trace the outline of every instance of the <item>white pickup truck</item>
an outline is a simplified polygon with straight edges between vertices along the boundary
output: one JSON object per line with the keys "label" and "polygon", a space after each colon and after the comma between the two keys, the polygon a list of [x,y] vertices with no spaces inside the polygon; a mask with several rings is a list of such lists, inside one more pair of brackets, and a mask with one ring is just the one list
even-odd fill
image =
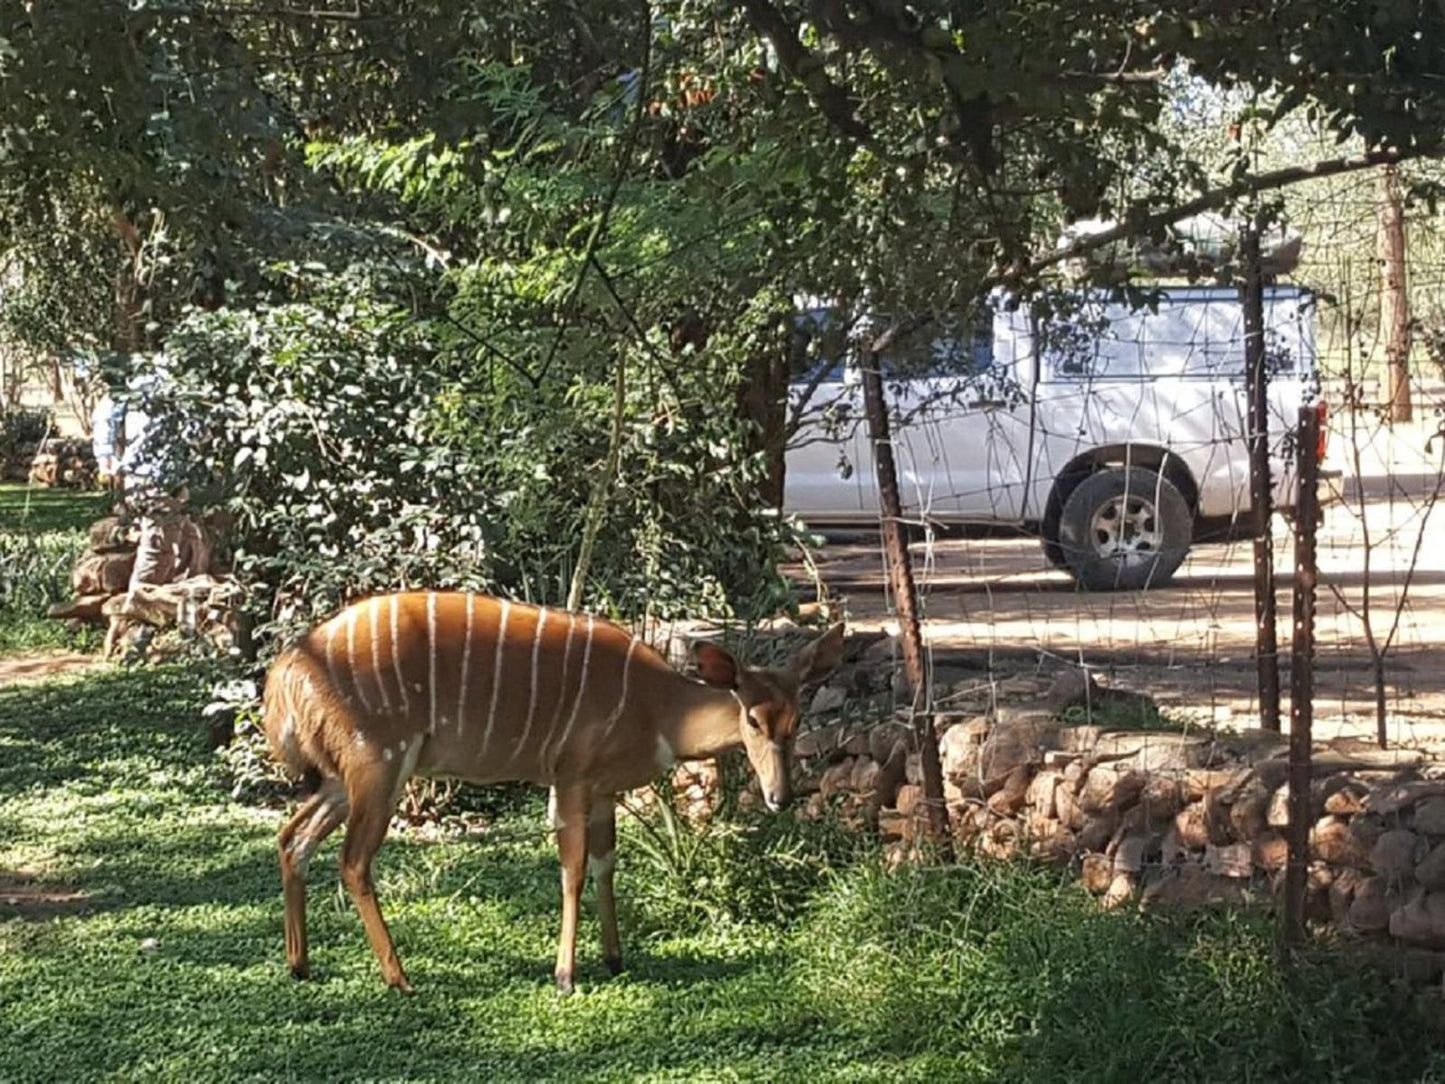
{"label": "white pickup truck", "polygon": [[[904,516],[946,524],[1008,525],[1038,533],[1048,559],[1089,589],[1140,589],[1168,582],[1194,542],[1228,536],[1230,525],[1250,525],[1243,307],[1237,290],[1220,287],[1173,287],[1159,291],[1156,309],[1135,310],[1104,295],[1079,294],[1070,316],[1041,321],[996,295],[973,333],[973,365],[919,366],[884,374],[892,416]],[[864,423],[856,358],[816,360],[791,380],[793,431],[786,455],[784,511],[819,526],[876,521],[880,511],[872,446]],[[1296,504],[1293,436],[1302,404],[1318,403],[1313,299],[1298,287],[1270,287],[1264,297],[1265,350],[1269,376],[1269,437],[1276,508],[1288,511]],[[948,356],[954,344],[935,339],[933,356]]]}

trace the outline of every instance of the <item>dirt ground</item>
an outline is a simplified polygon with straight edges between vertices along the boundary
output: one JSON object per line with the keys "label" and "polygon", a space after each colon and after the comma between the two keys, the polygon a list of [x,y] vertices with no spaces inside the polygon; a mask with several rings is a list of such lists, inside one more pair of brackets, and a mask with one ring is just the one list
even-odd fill
{"label": "dirt ground", "polygon": [[[1171,585],[1145,592],[1080,593],[1066,575],[1049,568],[1035,539],[951,536],[912,546],[926,617],[926,636],[937,666],[964,666],[1007,675],[1028,667],[1090,666],[1117,683],[1152,693],[1164,705],[1204,721],[1243,728],[1257,726],[1253,543],[1202,545],[1194,550]],[[1389,429],[1360,422],[1351,435],[1349,417],[1335,420],[1326,468],[1341,471],[1318,538],[1321,580],[1318,600],[1315,733],[1322,738],[1374,733],[1373,661],[1364,620],[1367,612],[1378,643],[1390,642],[1386,665],[1389,734],[1400,744],[1445,743],[1445,501],[1437,509],[1445,452],[1432,411],[1424,421]],[[829,594],[844,601],[851,621],[863,629],[894,628],[886,595],[884,559],[876,533],[837,536],[815,556]],[[1277,516],[1274,525],[1283,681],[1287,711],[1294,551],[1289,523]],[[801,564],[790,571],[807,581]]]}

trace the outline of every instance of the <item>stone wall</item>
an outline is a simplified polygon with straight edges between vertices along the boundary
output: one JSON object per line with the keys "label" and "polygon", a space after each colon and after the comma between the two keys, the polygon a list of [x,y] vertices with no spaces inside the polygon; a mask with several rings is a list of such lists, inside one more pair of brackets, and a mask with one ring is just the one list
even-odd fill
{"label": "stone wall", "polygon": [[[1024,854],[1071,867],[1105,907],[1212,904],[1269,900],[1282,890],[1288,798],[1286,741],[1264,731],[1227,732],[1164,726],[1147,695],[1099,684],[1076,670],[1054,676],[1032,673],[995,681],[980,673],[935,691],[935,700],[949,708],[931,717],[945,772],[945,796],[959,845],[1001,860]],[[1413,946],[1445,949],[1445,765],[1423,751],[1381,751],[1354,740],[1318,743],[1314,752],[1309,913],[1351,935],[1388,937]],[[851,650],[849,662],[812,696],[796,746],[800,816],[832,814],[883,839],[891,862],[909,861],[925,831],[920,760],[906,714],[859,711],[887,703],[896,679],[893,647],[886,640]],[[716,801],[718,775],[711,765],[681,764],[673,781],[688,816],[709,817]],[[759,802],[751,789],[738,799],[743,806]]]}

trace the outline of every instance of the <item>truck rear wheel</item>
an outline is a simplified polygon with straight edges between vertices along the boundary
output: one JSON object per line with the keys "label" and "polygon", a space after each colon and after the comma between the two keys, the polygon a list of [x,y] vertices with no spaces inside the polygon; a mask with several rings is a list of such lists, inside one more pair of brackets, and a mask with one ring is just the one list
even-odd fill
{"label": "truck rear wheel", "polygon": [[1090,590],[1139,590],[1167,584],[1187,555],[1192,538],[1192,518],[1187,501],[1170,481],[1154,471],[1136,467],[1106,469],[1090,475],[1075,487],[1064,504],[1058,528],[1058,547],[1078,584]]}

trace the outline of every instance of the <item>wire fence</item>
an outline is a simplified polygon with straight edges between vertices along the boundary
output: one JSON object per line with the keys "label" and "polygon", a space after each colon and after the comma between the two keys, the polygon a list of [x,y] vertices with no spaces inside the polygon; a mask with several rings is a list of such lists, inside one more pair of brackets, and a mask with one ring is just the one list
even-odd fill
{"label": "wire fence", "polygon": [[[983,668],[991,681],[1024,672],[1082,667],[1148,693],[1180,721],[1244,729],[1260,726],[1255,544],[1260,524],[1251,513],[1245,317],[1238,284],[1160,284],[1150,310],[1094,294],[1062,317],[1040,320],[1027,306],[993,313],[991,333],[971,336],[977,371],[963,382],[914,366],[909,377],[883,369],[895,418],[894,440],[932,669],[935,699],[948,693],[950,667]],[[1299,407],[1323,408],[1317,664],[1314,683],[1315,735],[1419,744],[1445,731],[1445,670],[1428,661],[1445,628],[1445,517],[1435,512],[1445,481],[1445,377],[1435,345],[1442,338],[1443,220],[1426,206],[1403,205],[1404,281],[1387,288],[1382,227],[1386,187],[1377,176],[1357,176],[1291,196],[1288,225],[1304,244],[1296,267],[1267,281],[1262,292],[1274,518],[1271,545],[1282,614],[1278,649],[1288,688]],[[803,371],[794,384],[797,433],[789,455],[788,504],[829,538],[816,557],[822,579],[859,624],[887,626],[894,611],[880,545],[866,527],[878,514],[873,458],[849,365]],[[1392,417],[1389,360],[1402,335],[1389,307],[1407,298],[1409,421]]]}

